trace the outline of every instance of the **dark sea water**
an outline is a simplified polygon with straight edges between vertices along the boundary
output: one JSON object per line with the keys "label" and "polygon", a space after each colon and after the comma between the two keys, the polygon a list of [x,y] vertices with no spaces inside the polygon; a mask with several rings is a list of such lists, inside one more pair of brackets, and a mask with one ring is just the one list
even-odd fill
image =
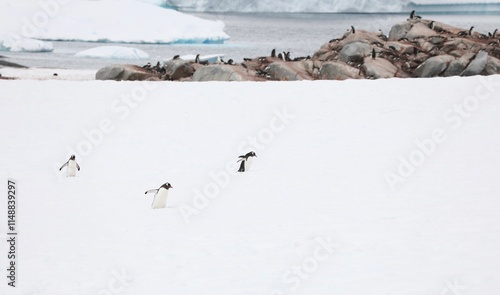
{"label": "dark sea water", "polygon": [[[73,56],[77,52],[99,46],[112,45],[108,43],[69,42],[53,42],[55,51],[44,53],[2,52],[1,55],[8,57],[8,61],[18,63],[29,67],[48,68],[89,69],[97,69],[113,63],[125,63],[143,65],[149,62],[153,63],[169,59],[175,55],[198,54],[204,55],[215,54],[223,54],[225,60],[232,59],[237,62],[242,61],[244,57],[253,57],[269,55],[272,49],[276,48],[278,52],[291,51],[291,57],[312,55],[323,44],[334,38],[340,37],[352,24],[355,28],[373,31],[382,30],[385,34],[389,33],[391,26],[407,19],[408,14],[235,14],[195,13],[198,17],[214,20],[222,20],[226,25],[225,30],[232,38],[223,44],[177,44],[173,45],[161,44],[112,44],[135,47],[146,52],[150,55],[150,60],[135,60],[79,58]],[[473,24],[475,30],[484,33],[491,32],[496,28],[500,28],[500,17],[496,15],[449,15],[431,14],[422,17],[469,29]]]}

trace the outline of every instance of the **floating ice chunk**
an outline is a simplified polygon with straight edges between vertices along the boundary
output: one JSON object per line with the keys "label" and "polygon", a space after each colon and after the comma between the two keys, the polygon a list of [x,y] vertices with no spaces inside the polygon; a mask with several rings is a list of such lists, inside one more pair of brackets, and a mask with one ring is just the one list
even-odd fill
{"label": "floating ice chunk", "polygon": [[0,34],[0,51],[12,51],[19,52],[23,51],[28,52],[48,52],[53,51],[53,43],[49,42],[33,39],[21,37],[14,34]]}
{"label": "floating ice chunk", "polygon": [[[200,56],[200,61],[207,61],[212,63],[219,62],[221,62],[220,61],[224,55],[222,54],[211,54],[213,55],[208,55]],[[189,55],[185,55],[178,57],[181,59],[188,61],[195,61],[196,57],[196,55],[191,54]]]}
{"label": "floating ice chunk", "polygon": [[111,59],[149,59],[149,55],[145,52],[139,49],[130,47],[118,46],[101,46],[78,52],[74,55],[77,57],[106,58]]}

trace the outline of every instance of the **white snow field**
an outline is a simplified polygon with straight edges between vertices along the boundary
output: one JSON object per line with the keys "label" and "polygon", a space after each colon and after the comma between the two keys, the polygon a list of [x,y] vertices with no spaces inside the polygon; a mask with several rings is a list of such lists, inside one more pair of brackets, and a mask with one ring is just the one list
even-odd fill
{"label": "white snow field", "polygon": [[[0,242],[0,263],[4,279],[0,286],[1,295],[97,295],[122,294],[231,295],[235,294],[374,295],[470,294],[497,295],[500,288],[500,132],[500,76],[465,78],[405,79],[296,82],[268,82],[214,83],[0,80],[0,178],[4,184],[0,202],[0,232],[7,233],[7,178],[17,179],[18,232],[16,289],[7,285],[6,272],[8,244]],[[172,184],[166,209],[150,209],[153,195],[143,193],[168,181]],[[253,150],[257,155],[249,172],[236,173],[238,156]],[[57,169],[74,153],[81,169],[73,179]]]}
{"label": "white snow field", "polygon": [[133,47],[119,46],[100,46],[92,48],[86,50],[80,51],[75,54],[76,57],[86,57],[99,58],[122,59],[148,59],[149,55],[145,52],[139,49]]}
{"label": "white snow field", "polygon": [[230,38],[223,30],[224,22],[206,20],[193,16],[141,2],[130,0],[73,1],[63,0],[3,0],[0,4],[0,33],[27,38],[50,40],[139,43],[221,43]]}

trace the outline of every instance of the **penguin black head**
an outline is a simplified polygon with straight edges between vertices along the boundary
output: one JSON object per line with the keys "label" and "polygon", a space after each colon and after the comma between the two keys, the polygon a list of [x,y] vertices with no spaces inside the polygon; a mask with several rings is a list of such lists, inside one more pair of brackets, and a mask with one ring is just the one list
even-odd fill
{"label": "penguin black head", "polygon": [[168,190],[169,189],[174,187],[168,182],[167,182],[160,187],[163,188],[164,188]]}
{"label": "penguin black head", "polygon": [[255,152],[252,151],[246,154],[248,155],[246,156],[251,157],[257,157],[255,153]]}
{"label": "penguin black head", "polygon": [[75,158],[75,155],[71,155],[70,158],[70,160],[75,160],[76,156]]}
{"label": "penguin black head", "polygon": [[171,59],[176,60],[180,58],[180,55],[176,55]]}

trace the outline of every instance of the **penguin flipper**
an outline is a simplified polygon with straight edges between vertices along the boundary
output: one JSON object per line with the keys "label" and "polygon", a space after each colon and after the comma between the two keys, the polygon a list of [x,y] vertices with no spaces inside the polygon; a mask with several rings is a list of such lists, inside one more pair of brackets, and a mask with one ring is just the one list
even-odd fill
{"label": "penguin flipper", "polygon": [[76,166],[78,170],[79,172],[80,170],[80,165],[79,167],[78,163],[75,162]]}
{"label": "penguin flipper", "polygon": [[158,189],[150,189],[152,190],[148,190],[144,193],[146,194],[151,193],[157,193],[158,191]]}
{"label": "penguin flipper", "polygon": [[245,160],[244,160],[242,161],[241,162],[240,167],[238,171],[239,172],[245,172]]}
{"label": "penguin flipper", "polygon": [[59,170],[60,171],[69,164],[68,163],[67,161],[66,163],[61,166]]}

